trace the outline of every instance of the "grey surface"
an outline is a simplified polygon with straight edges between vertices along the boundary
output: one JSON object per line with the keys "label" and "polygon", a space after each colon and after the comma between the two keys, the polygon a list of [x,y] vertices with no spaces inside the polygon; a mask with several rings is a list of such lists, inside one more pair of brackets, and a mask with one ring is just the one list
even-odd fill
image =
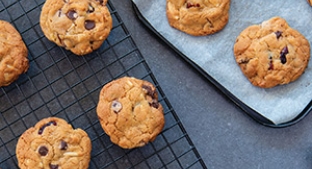
{"label": "grey surface", "polygon": [[235,168],[262,169],[308,169],[312,168],[312,131],[311,114],[295,125],[286,128],[278,129],[263,126],[254,121],[241,110],[208,81],[172,50],[145,27],[136,17],[131,5],[131,1],[118,0],[113,2],[141,52],[152,70],[158,81],[179,117],[209,169],[231,169]]}

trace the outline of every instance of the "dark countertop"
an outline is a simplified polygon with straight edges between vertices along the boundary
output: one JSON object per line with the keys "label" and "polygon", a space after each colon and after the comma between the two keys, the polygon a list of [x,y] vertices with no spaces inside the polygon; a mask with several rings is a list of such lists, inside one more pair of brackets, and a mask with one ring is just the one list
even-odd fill
{"label": "dark countertop", "polygon": [[120,1],[113,1],[113,3],[135,42],[154,74],[156,78],[169,100],[208,168],[213,169],[251,168],[264,169],[292,169],[296,168],[305,169],[312,168],[312,129],[312,117],[310,114],[298,123],[292,126],[284,128],[272,128],[263,126],[255,121],[247,115],[212,84],[207,80],[196,70],[143,25],[136,16],[132,7],[131,1]]}

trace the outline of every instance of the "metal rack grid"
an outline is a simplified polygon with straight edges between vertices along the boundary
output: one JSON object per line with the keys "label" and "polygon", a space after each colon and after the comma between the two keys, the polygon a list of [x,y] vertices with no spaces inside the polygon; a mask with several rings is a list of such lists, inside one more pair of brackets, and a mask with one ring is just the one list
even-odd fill
{"label": "metal rack grid", "polygon": [[[113,19],[113,28],[108,38],[98,50],[86,56],[76,56],[51,42],[46,39],[39,26],[39,17],[44,0],[0,0],[0,19],[8,21],[14,25],[20,33],[29,50],[30,67],[27,73],[20,76],[18,80],[7,87],[0,88],[0,169],[11,169],[18,168],[15,153],[15,146],[19,137],[26,129],[35,125],[40,119],[51,116],[57,116],[65,119],[75,128],[82,128],[87,132],[92,142],[90,169],[101,168],[174,168],[206,168],[196,149],[166,97],[134,42],[111,2],[107,2]],[[130,150],[125,150],[111,143],[108,136],[104,132],[100,125],[95,111],[100,91],[103,85],[115,79],[126,75],[148,80],[158,88],[160,102],[164,108],[166,122],[164,129],[155,141],[143,147]]]}

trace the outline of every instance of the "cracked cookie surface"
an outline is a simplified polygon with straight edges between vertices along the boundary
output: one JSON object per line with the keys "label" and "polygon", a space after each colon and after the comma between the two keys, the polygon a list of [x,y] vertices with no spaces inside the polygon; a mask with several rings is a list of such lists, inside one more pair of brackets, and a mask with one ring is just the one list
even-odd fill
{"label": "cracked cookie surface", "polygon": [[14,81],[17,80],[20,75],[28,70],[29,66],[29,62],[27,57],[28,55],[28,51],[26,46],[23,41],[21,36],[17,30],[15,29],[13,25],[6,21],[0,20],[0,87],[4,86],[8,86],[10,84]]}
{"label": "cracked cookie surface", "polygon": [[163,107],[158,101],[158,95],[155,87],[150,82],[132,77],[123,77],[110,82],[103,87],[100,93],[97,109],[97,114],[102,127],[108,136],[109,135],[112,142],[123,148],[128,149],[144,146],[149,142],[153,141],[156,137],[163,129],[165,120],[164,121]]}
{"label": "cracked cookie surface", "polygon": [[100,47],[104,41],[108,36],[112,28],[112,18],[108,9],[106,5],[107,0],[47,0],[44,4],[41,12],[40,19],[40,25],[43,32],[46,37],[51,41],[55,43],[59,46],[63,47],[77,55],[84,55],[92,52]]}
{"label": "cracked cookie surface", "polygon": [[286,21],[286,20],[280,17],[275,17],[263,22],[259,25],[252,25],[243,30],[237,38],[234,47],[234,53],[236,61],[244,74],[253,85],[264,88],[270,88],[279,85],[287,84],[299,78],[305,70],[308,64],[310,57],[310,44],[306,38],[296,30],[290,27]]}
{"label": "cracked cookie surface", "polygon": [[223,29],[228,22],[229,16],[230,0],[167,0],[166,9],[166,13],[169,24],[173,27],[179,30],[188,34],[196,36],[200,36],[212,34],[217,32]]}
{"label": "cracked cookie surface", "polygon": [[18,160],[18,164],[21,169],[71,169],[75,166],[74,168],[81,169],[87,169],[89,165],[91,149],[91,142],[86,132],[81,129],[73,129],[71,125],[64,120],[60,118],[54,117],[50,117],[41,120],[34,126],[25,131],[20,137],[17,144],[16,149],[16,155]]}

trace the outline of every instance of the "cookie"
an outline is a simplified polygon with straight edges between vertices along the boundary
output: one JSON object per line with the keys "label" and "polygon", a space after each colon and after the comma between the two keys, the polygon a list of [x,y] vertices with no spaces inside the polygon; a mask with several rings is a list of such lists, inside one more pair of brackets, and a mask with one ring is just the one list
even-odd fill
{"label": "cookie", "polygon": [[163,107],[158,101],[158,95],[155,87],[150,82],[132,77],[123,77],[110,82],[103,87],[100,93],[97,108],[97,114],[102,127],[108,136],[109,135],[112,142],[123,148],[128,149],[144,146],[149,142],[153,141],[156,137],[163,129],[165,120],[164,119]]}
{"label": "cookie", "polygon": [[15,29],[13,25],[6,21],[0,20],[0,87],[9,85],[13,82],[18,79],[19,76],[27,71],[29,67],[29,62],[27,57],[28,55],[28,51],[26,46],[22,39],[22,38],[19,32]]}
{"label": "cookie", "polygon": [[312,0],[307,0],[307,1],[312,7]]}
{"label": "cookie", "polygon": [[38,168],[51,169],[71,169],[75,166],[74,168],[81,169],[87,169],[89,165],[91,149],[91,142],[86,132],[81,129],[73,129],[71,125],[64,120],[60,118],[54,117],[49,117],[39,121],[35,126],[30,128],[23,133],[20,137],[17,143],[16,148],[16,154],[18,161],[18,166],[22,169]]}
{"label": "cookie", "polygon": [[259,25],[252,25],[243,30],[237,38],[234,47],[234,53],[236,61],[244,74],[253,85],[263,88],[270,88],[279,85],[287,84],[299,78],[305,70],[308,64],[310,57],[310,45],[307,39],[300,33],[296,30],[290,27],[286,21],[286,20],[280,17],[275,17],[263,22]]}
{"label": "cookie", "polygon": [[217,32],[223,29],[228,22],[230,5],[230,0],[212,0],[208,1],[196,0],[167,0],[166,7],[166,13],[168,21],[170,26],[188,34],[196,36],[200,36],[212,34]]}
{"label": "cookie", "polygon": [[92,52],[100,47],[104,41],[108,36],[112,28],[112,18],[110,14],[109,10],[106,5],[107,1],[108,0],[46,0],[42,8],[40,16],[40,25],[43,32],[46,37],[51,41],[55,43],[59,46],[63,47],[77,55],[84,55]]}

